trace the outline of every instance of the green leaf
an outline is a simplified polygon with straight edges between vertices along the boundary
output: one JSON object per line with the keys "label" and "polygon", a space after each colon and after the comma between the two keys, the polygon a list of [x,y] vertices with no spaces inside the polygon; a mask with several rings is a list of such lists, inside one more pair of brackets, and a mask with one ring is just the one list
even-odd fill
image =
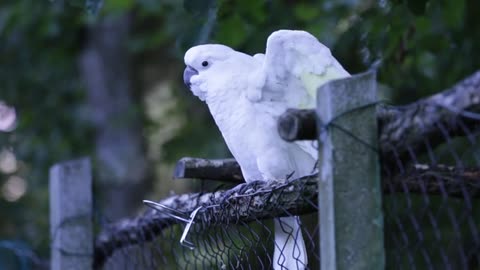
{"label": "green leaf", "polygon": [[258,23],[260,24],[266,21],[267,16],[265,8],[265,3],[264,1],[252,0],[244,0],[240,4],[235,6],[235,9],[239,11],[239,12],[242,16],[250,21],[251,19],[251,23]]}
{"label": "green leaf", "polygon": [[[109,1],[106,1],[105,3],[105,7],[104,7],[107,12],[122,12],[131,9],[135,3],[135,1],[133,0],[119,0],[111,1],[113,0]],[[99,0],[86,0],[89,1],[97,2]]]}
{"label": "green leaf", "polygon": [[210,8],[217,4],[216,2],[218,1],[214,0],[184,0],[183,4],[186,11],[196,16],[205,16],[205,20]]}
{"label": "green leaf", "polygon": [[240,16],[234,15],[226,18],[224,20],[219,22],[218,25],[219,28],[215,36],[215,40],[221,43],[226,44],[232,47],[237,47],[244,42],[247,36],[247,26]]}
{"label": "green leaf", "polygon": [[[86,1],[88,2],[88,0],[72,0],[67,0],[66,3],[71,6],[74,7],[81,8],[85,7],[86,3]],[[52,2],[54,3],[58,1],[59,0],[53,0]]]}
{"label": "green leaf", "polygon": [[407,5],[410,11],[414,14],[418,16],[426,14],[425,13],[428,0],[407,0]]}
{"label": "green leaf", "polygon": [[297,5],[296,5],[293,10],[295,17],[301,21],[307,22],[312,20],[316,18],[320,13],[320,9],[314,5],[305,3],[301,3]]}
{"label": "green leaf", "polygon": [[463,0],[459,0],[457,1],[446,1],[442,9],[443,13],[443,17],[447,25],[454,28],[460,27],[463,25],[463,21],[465,17],[465,1]]}

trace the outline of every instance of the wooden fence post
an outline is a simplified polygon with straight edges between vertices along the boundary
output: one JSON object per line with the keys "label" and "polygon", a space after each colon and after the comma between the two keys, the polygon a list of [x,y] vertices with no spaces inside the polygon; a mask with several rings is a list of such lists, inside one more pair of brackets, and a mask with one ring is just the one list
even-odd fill
{"label": "wooden fence post", "polygon": [[333,81],[321,86],[317,93],[317,116],[319,139],[319,193],[320,255],[321,270],[344,269],[365,269],[369,270],[378,269],[384,269],[385,265],[383,230],[383,219],[381,199],[381,189],[378,158],[376,110],[376,86],[375,73],[365,73],[344,79]]}
{"label": "wooden fence post", "polygon": [[86,158],[62,163],[54,165],[50,170],[50,216],[51,250],[51,269],[55,270],[70,269],[74,270],[87,269],[92,269],[93,263],[93,233],[92,210],[92,181],[90,160]]}

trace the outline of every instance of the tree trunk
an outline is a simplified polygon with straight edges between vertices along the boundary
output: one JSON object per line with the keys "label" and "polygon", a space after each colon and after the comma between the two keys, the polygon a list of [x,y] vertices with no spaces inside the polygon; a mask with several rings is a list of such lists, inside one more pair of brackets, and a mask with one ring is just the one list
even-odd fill
{"label": "tree trunk", "polygon": [[96,129],[95,149],[97,182],[101,189],[101,205],[104,210],[102,216],[110,220],[116,220],[133,212],[138,206],[147,188],[146,178],[147,172],[146,160],[141,129],[141,116],[137,110],[138,104],[133,100],[129,53],[127,47],[131,22],[131,14],[122,14],[122,15],[107,17],[88,28],[86,45],[79,58],[80,71],[86,84],[86,91],[88,114],[89,119],[93,122]]}

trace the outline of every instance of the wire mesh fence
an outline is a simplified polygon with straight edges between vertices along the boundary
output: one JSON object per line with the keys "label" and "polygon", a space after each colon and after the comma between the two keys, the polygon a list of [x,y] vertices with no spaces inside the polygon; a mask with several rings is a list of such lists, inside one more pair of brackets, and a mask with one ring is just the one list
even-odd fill
{"label": "wire mesh fence", "polygon": [[[137,217],[102,226],[95,238],[93,258],[94,269],[270,269],[284,259],[296,260],[297,269],[318,269],[320,265],[321,225],[328,221],[318,219],[319,180],[324,176],[314,174],[297,179],[275,182],[257,182],[243,183],[235,161],[196,161],[187,166],[185,162],[176,174],[186,178],[231,179],[237,184],[232,189],[218,190],[203,190],[199,193],[175,195],[157,202],[145,202],[153,207]],[[480,71],[442,93],[403,107],[379,105],[377,113],[379,124],[379,145],[365,145],[365,149],[380,155],[383,220],[385,263],[387,269],[480,269],[480,146]],[[275,239],[275,229],[291,233],[291,239],[299,245],[301,236],[306,244],[308,266],[300,259],[298,252],[274,258],[275,250],[284,251]],[[335,129],[354,137],[356,143],[365,144],[352,130],[333,121],[323,126],[327,129]],[[280,217],[300,217],[302,226],[301,235]],[[296,133],[315,138],[317,133],[305,135],[304,130]],[[361,209],[363,205],[351,204],[351,209]],[[301,120],[310,119],[303,114]],[[188,166],[195,169],[188,172]]]}
{"label": "wire mesh fence", "polygon": [[[317,178],[313,175],[297,181],[282,183],[274,183],[257,182],[241,184],[233,190],[180,195],[169,198],[160,202],[165,208],[177,209],[176,216],[187,216],[199,208],[195,216],[195,222],[189,229],[183,245],[180,241],[187,225],[165,210],[160,212],[152,210],[147,211],[144,216],[118,223],[103,231],[96,240],[95,261],[98,266],[104,264],[105,269],[116,269],[121,266],[142,269],[219,269],[268,269],[272,267],[274,241],[273,218],[301,214],[304,222],[303,235],[309,254],[309,262],[313,264],[318,258],[318,218],[316,214]],[[121,254],[122,251],[129,255],[127,260],[117,260],[114,253]],[[288,223],[282,223],[284,230],[289,231]],[[291,237],[297,238],[298,234]]]}
{"label": "wire mesh fence", "polygon": [[[188,206],[180,206],[163,201],[163,205],[169,205],[188,213],[200,205],[213,206],[212,210],[199,213],[188,235],[188,240],[194,245],[193,250],[179,242],[185,228],[184,224],[167,215],[163,217],[153,210],[149,211],[142,217],[104,229],[104,235],[100,234],[97,238],[95,257],[98,266],[103,265],[103,269],[271,269],[274,242],[273,217],[300,214],[304,225],[302,232],[307,247],[309,260],[308,269],[319,269],[319,233],[316,196],[316,177],[312,176],[307,181],[297,185],[293,183],[285,184],[278,187],[268,187],[271,193],[274,189],[278,196],[283,196],[282,191],[289,192],[295,191],[295,195],[303,196],[293,205],[278,202],[273,198],[268,207],[255,214],[251,209],[238,208],[237,205],[250,205],[256,200],[264,201],[258,193],[259,189],[255,184],[242,184],[243,189],[233,195],[228,195],[222,192],[190,195],[181,195],[172,200],[196,202]],[[383,184],[384,191],[386,264],[388,269],[477,269],[480,261],[479,242],[480,217],[478,211],[478,198],[480,194],[480,175],[477,169],[458,170],[451,167],[439,166],[435,168],[418,165],[400,176],[403,180],[385,178]],[[234,202],[229,201],[230,196],[244,196],[240,199],[234,197]],[[284,209],[272,211],[267,208]]]}
{"label": "wire mesh fence", "polygon": [[[480,119],[478,97],[480,92],[479,83],[480,73],[476,73],[452,88],[437,95],[434,102],[414,104],[412,117],[428,113],[433,114],[432,121],[418,121],[418,141],[407,144],[399,152],[394,146],[389,152],[392,162],[382,165],[384,197],[386,265],[393,269],[480,269],[480,163]],[[469,94],[462,97],[461,92]]]}
{"label": "wire mesh fence", "polygon": [[[384,195],[385,230],[387,258],[388,265],[396,269],[480,269],[480,216],[479,205],[480,190],[479,135],[478,131],[467,131],[464,138],[457,139],[439,123],[439,128],[444,131],[441,135],[446,143],[436,148],[432,148],[428,139],[425,140],[426,153],[411,151],[409,157],[392,168],[384,168],[385,174],[390,177],[384,177],[383,186],[388,195]],[[456,124],[465,127],[463,120],[459,119]],[[391,172],[399,172],[395,177]]]}

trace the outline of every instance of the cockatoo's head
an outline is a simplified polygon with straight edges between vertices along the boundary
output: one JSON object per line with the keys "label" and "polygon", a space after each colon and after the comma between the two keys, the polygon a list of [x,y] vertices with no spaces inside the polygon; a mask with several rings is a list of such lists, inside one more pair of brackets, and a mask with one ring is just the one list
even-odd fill
{"label": "cockatoo's head", "polygon": [[226,84],[233,79],[237,79],[241,73],[245,73],[244,70],[247,57],[252,57],[236,51],[227,46],[215,44],[207,44],[205,45],[200,45],[190,48],[186,53],[184,59],[186,66],[183,76],[185,85],[197,96],[204,102],[208,96],[215,96],[220,91],[226,91]]}

